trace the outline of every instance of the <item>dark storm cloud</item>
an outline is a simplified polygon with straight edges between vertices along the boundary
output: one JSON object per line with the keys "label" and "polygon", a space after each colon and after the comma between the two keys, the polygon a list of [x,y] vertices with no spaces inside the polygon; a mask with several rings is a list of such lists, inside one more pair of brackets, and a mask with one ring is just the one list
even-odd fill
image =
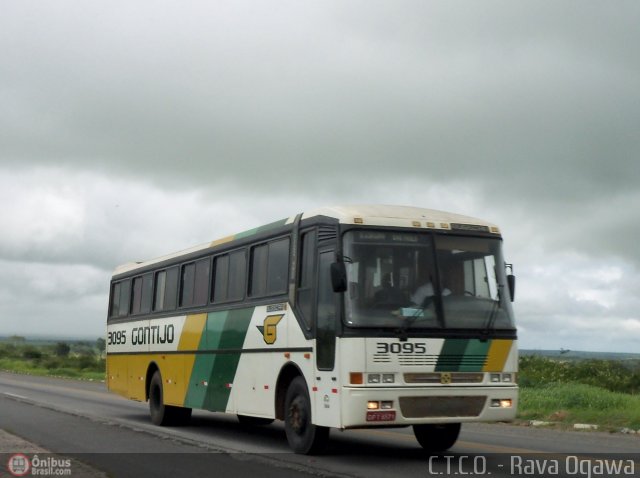
{"label": "dark storm cloud", "polygon": [[264,178],[299,169],[298,178],[313,183],[313,173],[354,173],[364,166],[399,178],[417,175],[433,181],[472,177],[495,186],[550,201],[591,194],[594,189],[633,188],[640,178],[634,162],[639,143],[635,130],[640,118],[638,83],[640,61],[629,46],[640,41],[636,23],[640,9],[635,3],[594,4],[543,2],[522,3],[490,2],[451,5],[404,2],[301,3],[297,2],[176,5],[166,2],[151,10],[120,2],[98,7],[72,2],[59,5],[13,4],[3,18],[4,162],[58,162],[81,167],[107,167],[125,174],[194,181],[221,178],[253,183],[248,172]]}
{"label": "dark storm cloud", "polygon": [[[575,255],[601,265],[615,262],[625,271],[610,293],[640,294],[640,4],[637,2],[457,2],[379,1],[323,2],[6,2],[0,16],[0,198],[12,206],[0,211],[7,232],[0,238],[0,259],[19,267],[59,264],[53,275],[63,277],[69,264],[98,269],[107,281],[110,268],[118,262],[140,260],[328,203],[360,202],[406,203],[470,213],[499,223],[523,272],[522,290],[533,290],[550,282],[546,274],[536,272],[535,264],[558,273],[568,267],[591,271],[585,261],[571,262]],[[546,318],[591,316],[607,294],[589,296],[590,280],[580,277],[577,296],[565,282],[553,293],[560,312],[540,306],[546,299],[524,294],[524,327],[528,328],[543,309]],[[608,314],[616,319],[638,321],[630,302],[620,297]],[[99,282],[94,272],[77,269],[88,281]],[[160,241],[169,219],[179,225]],[[112,241],[116,232],[126,230],[120,241]],[[550,256],[561,265],[550,269]]]}

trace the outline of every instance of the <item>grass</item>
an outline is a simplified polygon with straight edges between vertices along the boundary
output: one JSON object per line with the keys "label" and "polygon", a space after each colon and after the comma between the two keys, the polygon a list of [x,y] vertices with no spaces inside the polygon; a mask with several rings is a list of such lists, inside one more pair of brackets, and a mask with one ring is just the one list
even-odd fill
{"label": "grass", "polygon": [[548,421],[562,425],[578,423],[596,424],[605,429],[630,428],[636,430],[640,429],[640,363],[633,361],[628,362],[605,360],[597,360],[565,361],[536,356],[521,357],[519,374],[520,394],[518,417],[521,420],[537,420]]}
{"label": "grass", "polygon": [[545,386],[530,388],[525,387],[520,389],[519,409],[518,418],[524,420],[536,420],[549,421],[561,424],[583,423],[596,424],[605,429],[630,428],[635,430],[640,429],[640,395],[635,395],[611,391],[591,385],[576,383],[553,383]]}

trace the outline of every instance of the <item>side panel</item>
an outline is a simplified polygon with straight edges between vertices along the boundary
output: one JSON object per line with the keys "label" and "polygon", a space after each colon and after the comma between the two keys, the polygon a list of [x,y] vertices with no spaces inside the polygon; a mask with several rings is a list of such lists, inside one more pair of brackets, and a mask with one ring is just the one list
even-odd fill
{"label": "side panel", "polygon": [[[287,302],[265,306],[252,307],[154,320],[148,320],[110,325],[107,355],[109,389],[126,397],[142,401],[146,399],[146,384],[148,367],[154,363],[162,373],[165,404],[274,418],[276,383],[280,372],[287,363],[294,363],[304,376],[309,386],[313,408],[316,403],[313,398],[316,376],[313,365],[312,342],[306,340]],[[337,406],[334,415],[339,416]]]}

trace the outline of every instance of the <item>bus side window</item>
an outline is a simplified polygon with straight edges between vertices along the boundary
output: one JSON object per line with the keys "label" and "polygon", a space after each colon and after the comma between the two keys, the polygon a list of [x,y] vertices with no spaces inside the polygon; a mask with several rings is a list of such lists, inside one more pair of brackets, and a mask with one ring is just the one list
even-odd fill
{"label": "bus side window", "polygon": [[207,293],[209,286],[210,258],[202,259],[196,262],[195,267],[195,279],[194,292],[193,305],[201,306],[207,304]]}
{"label": "bus side window", "polygon": [[141,309],[142,289],[142,284],[143,280],[142,275],[133,279],[133,286],[132,290],[133,294],[131,302],[131,314],[135,315],[140,313]]}
{"label": "bus side window", "polygon": [[216,303],[229,301],[240,300],[244,298],[246,263],[246,254],[244,249],[225,254],[214,258],[214,277],[212,285],[212,301]]}
{"label": "bus side window", "polygon": [[176,307],[177,294],[178,290],[179,268],[178,265],[167,270],[166,283],[164,298],[164,305],[163,310],[174,310]]}
{"label": "bus side window", "polygon": [[121,282],[120,293],[118,316],[120,317],[128,315],[130,304],[131,280],[128,279]]}
{"label": "bus side window", "polygon": [[258,296],[262,296],[266,294],[267,267],[268,259],[268,248],[267,243],[253,248],[252,247],[251,256],[251,280],[249,286],[249,295],[254,297]]}
{"label": "bus side window", "polygon": [[249,286],[249,295],[253,297],[258,297],[285,293],[287,289],[287,285],[289,265],[289,246],[290,242],[289,238],[283,238],[253,247],[251,251],[251,280]]}
{"label": "bus side window", "polygon": [[157,271],[155,278],[155,293],[153,310],[157,312],[167,310],[171,310],[175,309],[178,284],[178,266],[165,270]]}
{"label": "bus side window", "polygon": [[142,287],[141,301],[140,312],[148,314],[151,310],[151,306],[153,289],[153,273],[148,273],[143,276]]}
{"label": "bus side window", "polygon": [[112,284],[111,302],[110,317],[117,317],[119,312],[119,305],[120,297],[121,283],[120,282]]}
{"label": "bus side window", "polygon": [[242,249],[229,254],[230,259],[229,268],[228,289],[227,291],[229,300],[240,300],[244,298],[246,267],[246,251]]}
{"label": "bus side window", "polygon": [[160,311],[164,309],[165,297],[165,292],[167,272],[165,269],[156,273],[155,280],[155,293],[153,311]]}
{"label": "bus side window", "polygon": [[289,239],[287,238],[269,243],[269,250],[267,276],[267,294],[274,294],[286,292],[289,266]]}

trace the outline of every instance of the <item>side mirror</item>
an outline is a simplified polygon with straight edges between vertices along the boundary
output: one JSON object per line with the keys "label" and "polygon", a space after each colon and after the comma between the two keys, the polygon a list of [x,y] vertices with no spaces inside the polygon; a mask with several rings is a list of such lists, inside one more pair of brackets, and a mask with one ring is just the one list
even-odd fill
{"label": "side mirror", "polygon": [[333,291],[337,293],[345,292],[347,289],[347,280],[346,267],[344,262],[333,262],[330,267],[330,272]]}
{"label": "side mirror", "polygon": [[516,280],[515,275],[511,274],[507,275],[507,281],[510,293],[511,301],[512,302],[514,301],[515,297],[515,290]]}

